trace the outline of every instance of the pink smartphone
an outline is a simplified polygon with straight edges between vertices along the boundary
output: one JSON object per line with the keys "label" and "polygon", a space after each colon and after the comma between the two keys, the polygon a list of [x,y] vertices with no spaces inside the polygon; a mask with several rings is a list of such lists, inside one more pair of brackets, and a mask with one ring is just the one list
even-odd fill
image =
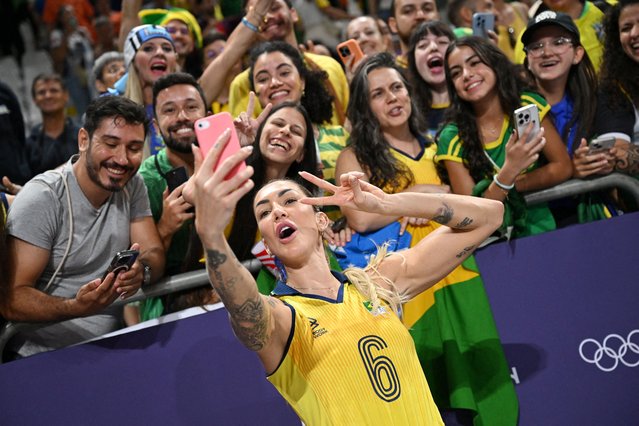
{"label": "pink smartphone", "polygon": [[[232,116],[227,112],[222,112],[217,114],[199,119],[195,122],[195,131],[203,157],[205,157],[217,140],[220,135],[227,129],[231,129],[231,136],[222,153],[214,167],[215,171],[224,160],[241,149],[240,143],[233,122]],[[225,178],[227,180],[246,168],[246,163],[243,161],[233,168]]]}

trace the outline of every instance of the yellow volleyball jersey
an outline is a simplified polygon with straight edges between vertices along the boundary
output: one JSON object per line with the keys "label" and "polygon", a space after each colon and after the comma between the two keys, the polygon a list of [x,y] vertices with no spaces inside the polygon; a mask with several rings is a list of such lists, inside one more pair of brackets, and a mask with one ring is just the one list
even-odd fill
{"label": "yellow volleyball jersey", "polygon": [[318,296],[301,294],[280,281],[272,293],[291,307],[293,314],[293,326],[282,362],[268,379],[294,409],[306,425],[366,425],[370,424],[423,425],[443,425],[440,415],[434,402],[417,356],[413,340],[395,313],[385,304],[381,313],[372,313],[367,299],[342,274],[334,273],[342,283],[336,300]]}

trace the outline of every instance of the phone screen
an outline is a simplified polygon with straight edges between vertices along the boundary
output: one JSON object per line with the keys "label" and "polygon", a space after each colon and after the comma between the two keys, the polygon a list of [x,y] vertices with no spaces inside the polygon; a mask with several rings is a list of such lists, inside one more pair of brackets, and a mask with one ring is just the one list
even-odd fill
{"label": "phone screen", "polygon": [[[227,112],[222,112],[217,114],[199,119],[195,123],[195,131],[202,154],[205,157],[222,133],[227,129],[231,129],[231,134],[230,138],[218,160],[214,167],[215,171],[221,163],[227,158],[241,149],[238,137],[233,122],[232,116]],[[246,168],[245,162],[241,162],[237,166],[233,168],[225,178],[227,180]]]}

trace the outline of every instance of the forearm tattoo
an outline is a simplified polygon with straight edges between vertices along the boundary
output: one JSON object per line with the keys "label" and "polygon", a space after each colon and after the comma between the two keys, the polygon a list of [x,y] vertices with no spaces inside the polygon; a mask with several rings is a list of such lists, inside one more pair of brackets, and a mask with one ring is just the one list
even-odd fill
{"label": "forearm tattoo", "polygon": [[469,254],[474,250],[475,246],[474,245],[470,245],[472,246],[465,247],[461,252],[456,255],[457,258],[461,258],[466,256]]}
{"label": "forearm tattoo", "polygon": [[443,202],[441,207],[437,210],[436,215],[431,219],[434,221],[443,225],[447,225],[453,217],[454,213],[453,209],[447,204]]}
{"label": "forearm tattoo", "polygon": [[225,277],[219,269],[227,260],[227,256],[215,250],[206,250],[206,256],[210,282],[219,295],[229,314],[232,328],[240,341],[248,348],[254,351],[262,349],[268,340],[268,327],[270,310],[265,308],[262,298],[259,294],[240,303],[235,303],[238,277]]}
{"label": "forearm tattoo", "polygon": [[639,147],[635,145],[630,144],[627,149],[622,150],[621,153],[622,156],[616,160],[615,171],[630,175],[639,175]]}
{"label": "forearm tattoo", "polygon": [[465,217],[465,218],[454,226],[454,228],[464,228],[471,225],[473,223],[473,219],[468,217]]}

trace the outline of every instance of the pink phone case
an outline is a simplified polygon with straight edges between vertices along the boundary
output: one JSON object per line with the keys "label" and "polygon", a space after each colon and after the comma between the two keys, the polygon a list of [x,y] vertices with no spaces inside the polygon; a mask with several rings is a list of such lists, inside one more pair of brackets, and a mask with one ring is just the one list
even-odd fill
{"label": "pink phone case", "polygon": [[[195,123],[195,131],[202,154],[204,158],[220,136],[226,129],[231,129],[231,136],[222,153],[214,167],[216,171],[219,165],[227,158],[241,149],[239,141],[233,122],[232,116],[227,112],[222,112],[217,114],[199,119]],[[233,168],[225,178],[227,180],[246,168],[245,162],[241,162],[237,166]]]}

